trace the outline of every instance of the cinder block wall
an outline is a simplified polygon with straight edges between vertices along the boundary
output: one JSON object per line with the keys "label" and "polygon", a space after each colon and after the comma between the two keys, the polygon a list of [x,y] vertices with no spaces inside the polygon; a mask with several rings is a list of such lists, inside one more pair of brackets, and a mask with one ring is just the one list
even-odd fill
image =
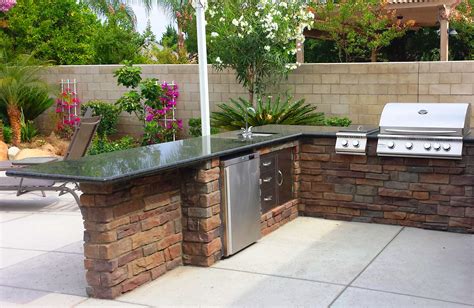
{"label": "cinder block wall", "polygon": [[[474,61],[454,62],[386,63],[317,64],[304,64],[291,74],[287,80],[281,83],[280,88],[282,92],[289,90],[297,98],[305,98],[308,103],[316,105],[320,111],[324,112],[329,116],[346,116],[352,119],[354,124],[378,124],[380,114],[386,102],[466,102],[474,104]],[[127,90],[117,85],[113,74],[121,65],[109,65],[105,66],[58,66],[50,68],[44,75],[46,81],[57,85],[61,79],[77,79],[79,96],[84,103],[95,98],[113,103]],[[162,81],[175,81],[181,89],[177,109],[177,116],[185,121],[193,117],[200,117],[199,100],[199,77],[197,65],[142,65],[143,77],[155,77]],[[218,72],[209,67],[209,86],[211,110],[215,110],[218,103],[227,101],[232,97],[247,96],[246,90],[238,84],[232,71],[228,70]],[[130,115],[122,114],[118,130],[123,134],[131,133],[136,134],[141,132],[141,125]],[[37,121],[41,129],[46,130],[53,126],[49,116],[45,113]],[[474,123],[474,116],[471,114],[471,122]],[[271,92],[276,92],[274,88]]]}

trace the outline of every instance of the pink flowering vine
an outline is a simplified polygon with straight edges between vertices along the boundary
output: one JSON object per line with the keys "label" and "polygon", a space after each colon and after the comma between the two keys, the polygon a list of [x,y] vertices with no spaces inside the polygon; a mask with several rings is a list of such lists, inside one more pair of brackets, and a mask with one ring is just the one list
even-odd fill
{"label": "pink flowering vine", "polygon": [[4,12],[5,13],[9,11],[10,9],[16,5],[16,0],[0,0],[0,12]]}
{"label": "pink flowering vine", "polygon": [[79,107],[80,101],[77,97],[77,93],[73,91],[69,88],[65,88],[60,94],[56,101],[56,110],[55,110],[59,117],[59,120],[57,124],[56,130],[61,136],[68,137],[71,135],[75,128],[80,122],[80,117],[76,115],[76,111],[77,111]]}
{"label": "pink flowering vine", "polygon": [[146,123],[145,132],[146,132],[145,143],[150,144],[161,142],[172,141],[177,132],[183,128],[183,124],[181,119],[174,119],[174,109],[176,106],[179,95],[178,87],[175,83],[169,84],[164,82],[161,84],[162,94],[159,98],[161,104],[160,108],[153,108],[149,106],[146,106],[145,111],[146,112],[145,119]]}

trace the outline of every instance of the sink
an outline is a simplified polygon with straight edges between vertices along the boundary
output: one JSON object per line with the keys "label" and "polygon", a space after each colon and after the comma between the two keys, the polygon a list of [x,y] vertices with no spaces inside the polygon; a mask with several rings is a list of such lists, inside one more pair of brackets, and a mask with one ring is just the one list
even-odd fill
{"label": "sink", "polygon": [[225,133],[217,135],[215,136],[218,138],[228,139],[232,139],[241,141],[245,141],[263,137],[267,137],[277,134],[275,133],[270,133],[258,132],[252,133],[251,137],[245,138],[244,139],[241,133],[231,132],[229,133]]}

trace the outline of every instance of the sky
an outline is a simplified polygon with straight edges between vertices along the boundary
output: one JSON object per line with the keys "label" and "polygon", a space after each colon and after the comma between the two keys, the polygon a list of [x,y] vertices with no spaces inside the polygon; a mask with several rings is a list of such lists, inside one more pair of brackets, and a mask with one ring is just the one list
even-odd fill
{"label": "sky", "polygon": [[157,40],[159,41],[163,32],[165,31],[167,25],[171,24],[171,20],[168,15],[161,9],[155,6],[149,14],[148,16],[145,9],[143,6],[136,4],[131,4],[132,7],[137,17],[137,29],[139,32],[143,32],[147,25],[149,19],[151,23],[152,30],[156,36]]}

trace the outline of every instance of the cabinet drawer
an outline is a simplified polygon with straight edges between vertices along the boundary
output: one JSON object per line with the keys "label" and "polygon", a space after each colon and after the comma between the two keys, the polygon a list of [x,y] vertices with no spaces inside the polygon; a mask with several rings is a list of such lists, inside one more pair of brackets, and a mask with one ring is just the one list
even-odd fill
{"label": "cabinet drawer", "polygon": [[260,165],[261,173],[262,173],[268,170],[275,170],[276,161],[276,157],[273,155],[265,155],[260,157]]}
{"label": "cabinet drawer", "polygon": [[261,173],[261,190],[263,191],[267,191],[270,189],[274,189],[274,188],[276,184],[276,175],[275,170],[268,170],[266,171]]}
{"label": "cabinet drawer", "polygon": [[274,208],[277,203],[276,189],[272,187],[272,188],[266,190],[262,190],[261,193],[261,202],[262,214],[267,212],[273,208]]}

